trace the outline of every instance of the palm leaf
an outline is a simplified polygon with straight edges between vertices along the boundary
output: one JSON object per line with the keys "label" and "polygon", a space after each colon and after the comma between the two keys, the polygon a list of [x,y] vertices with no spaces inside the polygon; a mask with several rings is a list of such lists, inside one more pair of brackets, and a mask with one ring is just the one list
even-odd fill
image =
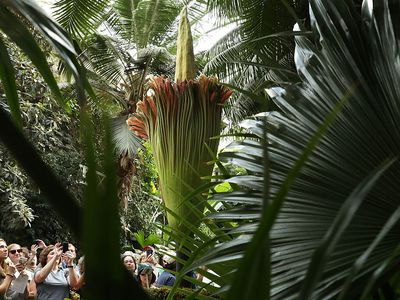
{"label": "palm leaf", "polygon": [[57,85],[56,81],[47,63],[45,56],[32,35],[22,22],[6,7],[0,5],[0,29],[5,33],[23,50],[36,66],[48,85],[58,101],[62,103],[62,97]]}
{"label": "palm leaf", "polygon": [[119,46],[120,41],[107,36],[96,34],[88,44],[87,49],[82,53],[81,58],[85,67],[97,75],[103,80],[113,86],[115,86],[124,81],[124,72],[131,57],[123,48]]}
{"label": "palm leaf", "polygon": [[[303,17],[305,11],[300,1],[291,1],[291,6],[286,5],[287,1],[229,1],[222,0],[218,1],[208,1],[211,8],[221,17],[237,21],[237,27],[235,28],[219,41],[208,52],[207,56],[209,60],[205,67],[205,72],[215,74],[232,84],[254,92],[267,80],[294,82],[298,80],[296,76],[287,76],[286,72],[281,72],[267,67],[277,65],[279,69],[294,70],[293,59],[294,46],[293,37],[274,35],[277,33],[291,31],[297,17],[294,11]],[[263,107],[257,107],[249,97],[238,94],[233,99],[234,104],[227,108],[226,112],[235,124],[247,116],[262,111]],[[261,39],[266,36],[270,36],[267,43]],[[264,67],[256,66],[259,64]]]}
{"label": "palm leaf", "polygon": [[112,139],[118,154],[122,154],[127,153],[131,158],[137,153],[138,149],[142,147],[141,143],[138,137],[134,133],[130,131],[126,123],[127,119],[127,116],[122,116],[112,119],[111,125]]}
{"label": "palm leaf", "polygon": [[[297,37],[296,64],[302,83],[285,89],[277,88],[268,91],[281,110],[258,117],[267,121],[269,157],[270,195],[276,197],[292,168],[325,118],[344,98],[348,97],[347,104],[318,144],[287,192],[282,208],[270,233],[271,265],[271,299],[298,299],[313,253],[318,246],[348,197],[365,178],[384,162],[398,153],[400,142],[398,131],[400,97],[397,85],[400,77],[396,47],[392,47],[399,30],[391,18],[397,12],[386,2],[376,8],[377,2],[366,1],[362,18],[348,1],[311,1],[311,16],[313,32],[316,42],[304,37]],[[397,160],[376,182],[353,216],[324,265],[318,264],[322,270],[320,279],[313,289],[311,299],[336,298],[345,284],[346,299],[358,299],[369,280],[368,291],[372,292],[388,283],[386,276],[392,276],[398,262],[395,254],[398,249],[399,215],[391,213],[399,208],[398,187],[393,184],[399,176],[400,165]],[[234,220],[239,227],[230,232],[241,235],[227,243],[215,242],[216,247],[197,259],[213,268],[218,266],[218,257],[227,257],[228,253],[237,260],[258,228],[262,228],[260,221],[265,193],[254,181],[254,177],[239,176],[234,182],[244,188],[231,194],[219,195],[218,200],[231,202],[233,208],[208,216],[216,221]],[[224,152],[220,158],[246,168],[249,175],[260,177],[261,182],[266,173],[257,162],[264,161],[263,145],[254,140],[232,143],[231,152]],[[244,125],[262,139],[262,122],[251,121]],[[240,285],[252,285],[242,275]],[[352,267],[356,260],[362,260],[362,264]]]}
{"label": "palm leaf", "polygon": [[[47,41],[53,45],[55,49],[66,62],[68,66],[73,72],[79,82],[82,75],[78,73],[80,68],[74,56],[73,47],[65,33],[54,21],[50,19],[31,1],[16,0],[11,2],[1,3],[0,8],[1,17],[0,22],[1,30],[18,45],[33,62],[49,86],[56,98],[61,102],[63,101],[56,82],[44,55],[27,26],[20,19],[17,15],[22,15],[43,34]],[[37,183],[43,194],[47,196],[49,200],[62,217],[70,226],[71,230],[77,236],[81,236],[81,211],[76,201],[66,190],[49,168],[38,155],[33,146],[27,140],[14,124],[10,120],[7,113],[2,108],[0,120],[2,124],[1,139],[10,151],[14,155],[30,177]],[[11,107],[13,116],[18,112],[16,99],[12,81],[12,71],[7,71],[5,85],[7,92],[8,101],[14,104],[9,106]],[[3,48],[3,67],[7,67],[7,59]]]}
{"label": "palm leaf", "polygon": [[15,73],[9,56],[7,50],[6,46],[1,38],[0,40],[0,58],[1,62],[0,71],[0,76],[6,95],[8,103],[11,113],[13,120],[18,127],[22,127],[22,122],[20,109],[19,102],[15,80]]}
{"label": "palm leaf", "polygon": [[76,39],[82,39],[94,33],[103,20],[103,15],[109,1],[103,0],[97,0],[95,1],[91,0],[87,1],[79,0],[58,0],[54,5],[54,14],[59,24]]}
{"label": "palm leaf", "polygon": [[[110,121],[106,119],[103,121],[106,129],[105,139],[103,143],[105,150],[102,159],[104,166],[103,174],[106,174],[104,181],[100,182],[97,177],[97,168],[94,147],[94,131],[88,117],[85,114],[82,119],[85,128],[84,137],[86,149],[86,159],[88,167],[86,196],[84,205],[85,213],[83,237],[85,254],[85,268],[86,284],[85,297],[96,299],[122,299],[139,297],[141,299],[148,299],[146,294],[135,281],[132,285],[132,278],[123,268],[120,262],[120,258],[119,237],[118,233],[120,228],[119,207],[119,200],[117,195],[116,172],[113,156],[113,148],[111,138]],[[99,256],[98,247],[104,247],[109,257],[101,264],[98,263]],[[98,228],[104,226],[108,230],[105,232],[99,231]],[[120,290],[109,289],[110,285],[115,287],[119,286]]]}
{"label": "palm leaf", "polygon": [[[137,49],[145,48],[150,44],[159,45],[163,39],[165,34],[171,27],[176,20],[180,10],[180,6],[177,1],[155,0],[130,1],[126,0],[116,0],[114,7],[117,15],[114,19],[114,30],[118,33],[127,41],[135,44]],[[118,21],[117,23],[115,20],[117,17]]]}
{"label": "palm leaf", "polygon": [[[363,181],[344,202],[331,226],[324,237],[319,247],[315,250],[305,278],[303,287],[299,297],[302,299],[307,299],[311,298],[312,294],[319,279],[323,271],[324,266],[340,237],[344,232],[352,220],[353,217],[367,195],[380,177],[396,160],[392,160],[388,162],[385,162],[383,166],[381,166]],[[400,218],[400,216],[396,216],[396,223]],[[347,281],[349,286],[352,281]],[[354,268],[352,272],[357,272]]]}

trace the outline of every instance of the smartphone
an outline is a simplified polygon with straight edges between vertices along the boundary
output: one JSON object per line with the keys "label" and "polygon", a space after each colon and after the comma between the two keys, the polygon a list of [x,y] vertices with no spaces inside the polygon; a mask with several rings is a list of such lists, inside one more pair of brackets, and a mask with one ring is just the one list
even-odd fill
{"label": "smartphone", "polygon": [[153,250],[151,249],[147,250],[146,251],[147,256],[149,256],[153,254]]}
{"label": "smartphone", "polygon": [[37,239],[34,241],[34,245],[35,243],[38,247],[40,245],[40,241],[41,240]]}
{"label": "smartphone", "polygon": [[68,251],[69,243],[67,242],[63,242],[62,245],[62,249],[63,253],[67,252]]}

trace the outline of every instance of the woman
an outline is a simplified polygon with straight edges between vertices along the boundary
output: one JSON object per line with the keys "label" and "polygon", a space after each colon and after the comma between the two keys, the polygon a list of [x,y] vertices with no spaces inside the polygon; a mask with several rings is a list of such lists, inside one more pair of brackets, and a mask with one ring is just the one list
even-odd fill
{"label": "woman", "polygon": [[141,254],[139,259],[139,263],[143,263],[150,264],[153,269],[154,275],[155,273],[155,278],[156,280],[163,271],[162,266],[158,263],[159,259],[158,255],[155,252],[154,248],[149,246],[147,246],[143,249],[148,249]]}
{"label": "woman", "polygon": [[123,253],[125,254],[122,255],[122,260],[124,267],[133,275],[131,276],[135,276],[136,267],[136,263],[134,258],[132,255]]}
{"label": "woman", "polygon": [[0,239],[0,297],[3,297],[9,288],[14,277],[15,271],[16,273],[16,269],[12,264],[12,263],[8,258],[8,254],[7,243],[2,239]]}
{"label": "woman", "polygon": [[148,288],[153,287],[154,281],[155,283],[156,277],[154,273],[153,274],[153,269],[151,265],[147,263],[139,263],[138,268],[138,274],[137,278],[140,285],[144,288]]}
{"label": "woman", "polygon": [[65,298],[69,298],[70,287],[75,289],[77,286],[78,278],[73,267],[72,262],[73,259],[71,253],[64,253],[64,257],[67,263],[67,269],[62,269],[60,265],[62,255],[63,257],[62,246],[60,242],[55,245],[49,245],[41,252],[39,260],[40,266],[35,271],[34,277],[37,287],[37,300],[62,300]]}
{"label": "woman", "polygon": [[35,283],[33,279],[33,273],[27,270],[26,269],[26,263],[28,259],[23,255],[23,250],[19,244],[12,243],[7,247],[8,251],[8,256],[18,271],[14,274],[14,278],[9,289],[6,293],[6,298],[14,300],[33,299],[36,295],[36,287]]}

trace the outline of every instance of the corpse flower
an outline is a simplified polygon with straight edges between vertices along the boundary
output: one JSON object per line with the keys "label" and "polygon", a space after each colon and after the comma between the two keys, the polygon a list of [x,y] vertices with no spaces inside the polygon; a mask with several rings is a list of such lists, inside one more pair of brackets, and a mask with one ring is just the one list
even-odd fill
{"label": "corpse flower", "polygon": [[159,176],[162,197],[167,208],[176,214],[176,218],[167,212],[168,225],[177,230],[186,231],[181,221],[185,219],[195,226],[200,222],[199,218],[192,210],[192,204],[202,212],[204,208],[204,199],[200,195],[190,199],[191,205],[187,205],[184,200],[193,190],[206,182],[201,177],[212,175],[213,166],[207,163],[217,154],[219,139],[210,139],[219,135],[221,127],[221,118],[222,106],[233,92],[219,84],[216,78],[203,76],[195,79],[195,68],[192,41],[186,8],[184,8],[181,15],[178,38],[175,83],[164,77],[155,77],[150,83],[148,96],[138,103],[136,114],[127,121],[131,130],[140,137],[149,140],[153,151],[156,166]]}

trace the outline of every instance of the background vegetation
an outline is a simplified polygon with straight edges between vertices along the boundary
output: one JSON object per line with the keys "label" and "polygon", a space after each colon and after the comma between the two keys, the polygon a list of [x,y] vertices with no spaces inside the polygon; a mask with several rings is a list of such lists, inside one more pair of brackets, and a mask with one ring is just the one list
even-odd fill
{"label": "background vegetation", "polygon": [[[237,99],[225,110],[229,125],[239,124],[235,141],[215,159],[218,168],[212,183],[186,195],[188,200],[197,193],[209,194],[200,229],[191,225],[192,235],[181,234],[160,223],[159,228],[166,233],[164,243],[173,246],[176,240],[183,244],[188,258],[170,295],[170,300],[187,272],[194,269],[213,280],[217,285],[198,284],[209,292],[230,299],[397,299],[399,292],[399,209],[398,194],[399,162],[399,49],[398,4],[394,1],[335,1],[321,0],[299,1],[187,1],[193,20],[211,10],[220,24],[237,22],[238,26],[209,51],[203,71],[220,77],[236,90]],[[1,217],[2,234],[11,236],[10,231],[36,221],[32,218],[41,211],[34,199],[45,197],[59,216],[53,219],[68,224],[71,234],[81,243],[87,258],[87,299],[146,299],[146,295],[124,272],[119,262],[121,237],[131,237],[125,227],[138,217],[135,209],[148,213],[138,227],[148,229],[145,225],[160,219],[151,206],[157,201],[157,180],[147,150],[134,158],[128,147],[114,147],[119,132],[109,119],[119,117],[121,125],[145,90],[147,74],[161,74],[164,69],[150,68],[162,52],[164,58],[175,53],[170,43],[174,36],[175,13],[183,3],[171,1],[115,1],[111,7],[106,0],[89,2],[65,0],[56,2],[57,16],[64,30],[35,8],[30,1],[0,2],[0,54],[3,63],[0,70],[4,94],[0,108],[0,137],[4,145],[1,164],[11,172],[1,172],[1,199],[6,205]],[[40,43],[29,24],[34,24],[74,78],[73,85],[60,90],[51,67],[45,59],[48,48]],[[38,71],[29,71],[27,86],[18,76],[25,71],[24,59],[4,37],[9,37],[35,65]],[[97,31],[104,22],[121,35],[115,40],[97,36]],[[130,46],[124,49],[130,56],[115,56],[117,45]],[[119,86],[110,79],[119,77],[130,84]],[[26,173],[17,169],[8,154],[13,155]],[[51,101],[37,72],[41,75],[51,91]],[[83,186],[79,163],[87,167]],[[145,30],[129,32],[136,21]],[[121,188],[133,188],[135,193],[121,194]],[[62,176],[70,165],[72,178]],[[109,255],[102,258],[98,252],[100,248]],[[146,18],[156,11],[160,18]],[[257,111],[262,113],[238,123]],[[145,179],[131,181],[134,174]],[[193,297],[206,298],[195,291]],[[129,209],[120,215],[127,203]],[[63,91],[74,92],[65,97]]]}

